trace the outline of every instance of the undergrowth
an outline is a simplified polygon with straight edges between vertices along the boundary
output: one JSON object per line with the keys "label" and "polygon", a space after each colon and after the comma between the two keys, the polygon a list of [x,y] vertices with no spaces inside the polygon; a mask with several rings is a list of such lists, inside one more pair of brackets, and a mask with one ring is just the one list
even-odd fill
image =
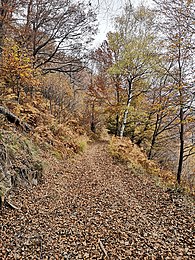
{"label": "undergrowth", "polygon": [[[34,97],[32,99],[27,96],[22,97],[20,105],[11,97],[5,93],[3,101],[1,104],[24,122],[30,125],[31,131],[27,133],[20,126],[16,126],[14,122],[9,123],[3,115],[0,115],[0,141],[6,146],[9,157],[9,166],[7,170],[12,181],[12,186],[23,184],[37,185],[44,177],[44,172],[48,172],[55,175],[57,171],[63,167],[63,162],[69,158],[73,157],[77,154],[83,153],[87,147],[89,140],[83,127],[79,124],[79,120],[70,116],[64,119],[61,123],[58,118],[51,114],[48,106],[48,102],[39,94],[34,93]],[[8,190],[7,184],[5,182],[1,182],[0,193],[4,188]],[[4,195],[7,192],[3,192]]]}
{"label": "undergrowth", "polygon": [[146,174],[151,176],[155,181],[156,185],[166,189],[178,190],[178,189],[182,192],[186,192],[194,196],[195,192],[193,187],[186,184],[185,180],[179,187],[176,181],[176,175],[172,172],[168,170],[161,169],[160,165],[156,162],[152,160],[149,160],[143,150],[136,145],[131,142],[129,138],[122,138],[124,139],[113,137],[110,141],[109,149],[112,156],[115,160],[121,163],[126,164],[130,171],[134,174]]}

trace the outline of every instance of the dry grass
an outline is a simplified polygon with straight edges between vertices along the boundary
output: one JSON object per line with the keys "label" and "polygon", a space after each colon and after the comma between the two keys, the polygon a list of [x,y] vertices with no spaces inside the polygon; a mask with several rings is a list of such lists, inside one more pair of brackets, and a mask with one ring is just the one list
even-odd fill
{"label": "dry grass", "polygon": [[151,160],[149,160],[143,150],[141,149],[136,145],[131,142],[129,138],[124,138],[122,139],[113,137],[110,142],[110,151],[113,157],[114,158],[118,161],[127,164],[128,168],[135,174],[148,174],[154,177],[160,186],[161,185],[166,184],[166,186],[175,186],[176,181],[176,177],[175,176],[171,171],[165,170],[160,169],[160,167],[155,161]]}

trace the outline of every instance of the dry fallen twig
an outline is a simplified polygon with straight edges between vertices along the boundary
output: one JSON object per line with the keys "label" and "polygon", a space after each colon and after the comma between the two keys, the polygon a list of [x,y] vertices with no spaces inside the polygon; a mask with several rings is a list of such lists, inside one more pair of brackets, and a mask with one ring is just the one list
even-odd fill
{"label": "dry fallen twig", "polygon": [[5,200],[6,205],[10,208],[13,209],[18,210],[18,207],[17,207],[7,200]]}
{"label": "dry fallen twig", "polygon": [[107,251],[106,251],[104,246],[100,239],[99,240],[99,244],[102,251],[106,257],[108,256],[107,253]]}

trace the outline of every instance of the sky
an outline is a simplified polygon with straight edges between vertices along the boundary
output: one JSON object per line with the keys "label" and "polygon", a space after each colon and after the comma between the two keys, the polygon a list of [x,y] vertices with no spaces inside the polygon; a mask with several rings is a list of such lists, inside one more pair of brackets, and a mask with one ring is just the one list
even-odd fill
{"label": "sky", "polygon": [[[128,0],[91,0],[91,5],[96,8],[97,8],[99,27],[98,33],[95,39],[93,46],[95,47],[101,44],[106,38],[107,33],[111,30],[113,29],[113,18],[120,14],[122,12],[122,8]],[[135,6],[139,5],[141,3],[148,4],[146,5],[150,5],[152,4],[152,0],[130,0],[134,7]]]}

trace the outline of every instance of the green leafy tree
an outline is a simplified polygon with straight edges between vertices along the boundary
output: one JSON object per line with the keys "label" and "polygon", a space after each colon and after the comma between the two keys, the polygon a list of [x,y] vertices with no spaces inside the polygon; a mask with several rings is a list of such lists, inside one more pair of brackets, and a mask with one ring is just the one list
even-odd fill
{"label": "green leafy tree", "polygon": [[111,49],[119,52],[118,59],[109,70],[110,75],[117,75],[123,78],[123,87],[126,92],[126,97],[124,111],[121,124],[120,134],[121,138],[124,134],[125,128],[127,121],[131,102],[134,96],[139,96],[143,92],[147,91],[147,84],[139,84],[148,78],[151,73],[152,73],[152,69],[156,61],[156,53],[155,38],[153,29],[152,24],[154,18],[154,14],[150,10],[143,6],[141,6],[137,9],[134,10],[131,4],[125,6],[124,12],[122,16],[117,18],[116,21],[115,32],[108,35],[108,42]]}

